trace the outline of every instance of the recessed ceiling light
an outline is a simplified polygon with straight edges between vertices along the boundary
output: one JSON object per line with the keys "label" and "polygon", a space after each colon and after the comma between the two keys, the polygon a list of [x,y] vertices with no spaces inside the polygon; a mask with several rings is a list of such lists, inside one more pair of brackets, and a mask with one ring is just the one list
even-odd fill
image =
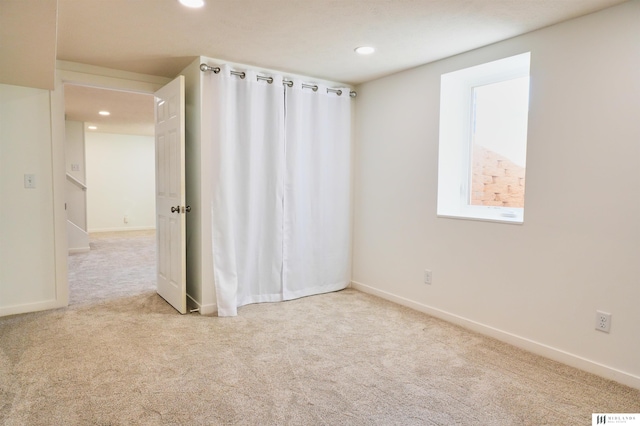
{"label": "recessed ceiling light", "polygon": [[89,128],[87,129],[91,130],[95,130],[98,128],[95,126],[91,125],[87,127]]}
{"label": "recessed ceiling light", "polygon": [[104,111],[99,111],[99,115],[105,116],[109,116],[110,114],[110,112],[109,111],[105,111],[103,110]]}
{"label": "recessed ceiling light", "polygon": [[371,54],[375,52],[375,48],[374,48],[370,46],[362,46],[355,49],[354,48],[355,52],[361,55],[367,55]]}
{"label": "recessed ceiling light", "polygon": [[185,6],[192,8],[199,8],[201,7],[205,4],[204,0],[179,0],[180,3]]}

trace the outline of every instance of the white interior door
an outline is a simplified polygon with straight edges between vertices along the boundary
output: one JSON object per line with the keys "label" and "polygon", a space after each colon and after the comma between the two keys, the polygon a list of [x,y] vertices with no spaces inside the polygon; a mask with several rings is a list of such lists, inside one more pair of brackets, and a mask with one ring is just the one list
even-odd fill
{"label": "white interior door", "polygon": [[180,76],[155,93],[156,200],[157,268],[157,293],[182,314],[186,313],[186,223],[185,216],[189,209],[185,207],[185,106],[184,76]]}

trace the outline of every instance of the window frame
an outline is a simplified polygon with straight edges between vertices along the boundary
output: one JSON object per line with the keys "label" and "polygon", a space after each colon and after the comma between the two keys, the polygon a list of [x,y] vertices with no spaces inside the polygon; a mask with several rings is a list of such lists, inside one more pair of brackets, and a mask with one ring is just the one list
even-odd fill
{"label": "window frame", "polygon": [[490,221],[520,224],[524,223],[524,208],[470,205],[472,157],[473,88],[477,87],[523,77],[530,77],[530,51],[520,54],[447,73],[441,75],[439,146],[438,167],[438,185],[437,216],[441,217]]}

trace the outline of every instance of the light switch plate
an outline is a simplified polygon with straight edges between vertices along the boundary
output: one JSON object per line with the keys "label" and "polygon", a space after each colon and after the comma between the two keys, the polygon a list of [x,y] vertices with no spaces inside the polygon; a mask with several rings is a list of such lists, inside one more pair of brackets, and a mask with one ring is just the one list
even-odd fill
{"label": "light switch plate", "polygon": [[36,188],[35,175],[33,174],[25,174],[24,177],[24,187],[28,189],[32,189]]}

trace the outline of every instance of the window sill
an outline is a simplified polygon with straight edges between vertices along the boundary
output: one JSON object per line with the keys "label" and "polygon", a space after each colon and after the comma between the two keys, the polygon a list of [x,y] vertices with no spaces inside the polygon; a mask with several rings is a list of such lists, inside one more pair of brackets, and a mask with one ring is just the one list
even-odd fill
{"label": "window sill", "polygon": [[490,215],[482,216],[476,215],[448,214],[437,214],[438,218],[479,221],[510,224],[517,225],[523,225],[523,217],[519,216],[513,217],[496,217],[495,215],[489,216]]}

